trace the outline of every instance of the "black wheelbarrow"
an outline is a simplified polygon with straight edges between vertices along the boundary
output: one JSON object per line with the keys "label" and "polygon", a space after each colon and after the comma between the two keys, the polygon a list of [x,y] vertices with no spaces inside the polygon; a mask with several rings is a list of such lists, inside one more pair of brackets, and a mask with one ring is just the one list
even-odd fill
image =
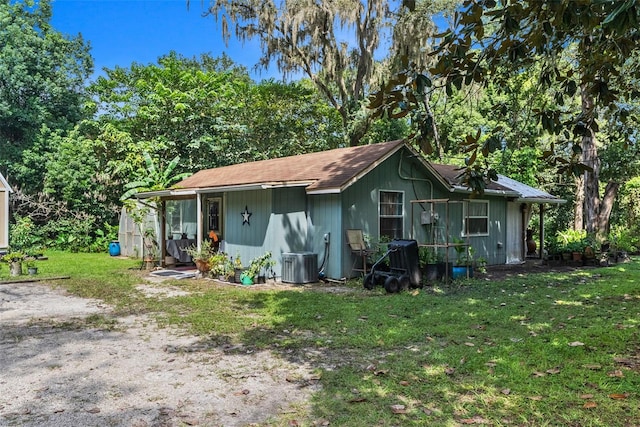
{"label": "black wheelbarrow", "polygon": [[[388,293],[396,293],[402,290],[421,287],[421,274],[419,262],[418,245],[416,240],[406,240],[396,239],[389,243],[387,252],[379,259],[375,262],[370,271],[364,278],[363,284],[366,289],[372,289],[377,285],[383,286]],[[383,268],[384,262],[388,257],[389,263],[388,270]]]}

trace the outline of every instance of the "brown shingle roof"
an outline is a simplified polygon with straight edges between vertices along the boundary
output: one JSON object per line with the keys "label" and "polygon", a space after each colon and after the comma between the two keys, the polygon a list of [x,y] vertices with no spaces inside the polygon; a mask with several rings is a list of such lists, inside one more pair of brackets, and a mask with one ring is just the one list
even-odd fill
{"label": "brown shingle roof", "polygon": [[291,185],[308,183],[307,192],[324,191],[341,191],[354,180],[366,173],[403,145],[402,139],[390,142],[361,146],[342,148],[326,151],[245,163],[210,169],[202,170],[176,184],[173,188],[188,189],[217,188],[237,186],[262,185]]}

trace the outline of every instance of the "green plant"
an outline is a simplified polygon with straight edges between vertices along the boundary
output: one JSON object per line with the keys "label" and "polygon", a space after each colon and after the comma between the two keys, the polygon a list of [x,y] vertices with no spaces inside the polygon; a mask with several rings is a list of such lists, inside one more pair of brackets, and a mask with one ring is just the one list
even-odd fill
{"label": "green plant", "polygon": [[235,269],[242,269],[244,268],[242,262],[240,254],[238,253],[233,260],[233,264]]}
{"label": "green plant", "polygon": [[184,249],[183,250],[191,257],[193,261],[208,261],[211,257],[213,253],[212,244],[209,240],[205,240],[201,242],[199,249],[195,244]]}
{"label": "green plant", "polygon": [[264,254],[253,259],[250,263],[246,273],[249,277],[254,278],[258,277],[263,270],[265,271],[275,265],[275,260],[272,259],[272,255],[270,251],[264,252]]}
{"label": "green plant", "polygon": [[29,217],[16,217],[15,224],[12,225],[10,231],[10,241],[9,243],[12,248],[22,250],[26,248],[42,244],[43,239],[38,233],[38,228]]}
{"label": "green plant", "polygon": [[614,249],[633,253],[637,252],[640,245],[640,236],[627,226],[613,226],[608,237],[609,241]]}
{"label": "green plant", "polygon": [[2,261],[11,263],[12,262],[21,262],[25,260],[27,255],[23,252],[19,251],[11,251],[2,256]]}
{"label": "green plant", "polygon": [[435,264],[441,259],[436,249],[431,247],[423,247],[425,246],[419,248],[419,257],[421,266],[422,265]]}
{"label": "green plant", "polygon": [[558,242],[560,251],[565,252],[583,252],[588,243],[586,230],[582,230],[566,229],[558,232],[557,237],[557,242]]}
{"label": "green plant", "polygon": [[452,242],[454,245],[453,247],[456,253],[456,265],[461,266],[470,266],[473,264],[473,260],[475,252],[475,249],[467,244],[463,239],[458,238],[454,238]]}
{"label": "green plant", "polygon": [[211,266],[211,273],[215,276],[226,276],[230,275],[233,271],[233,265],[230,259],[225,252],[217,252],[210,257],[209,262]]}

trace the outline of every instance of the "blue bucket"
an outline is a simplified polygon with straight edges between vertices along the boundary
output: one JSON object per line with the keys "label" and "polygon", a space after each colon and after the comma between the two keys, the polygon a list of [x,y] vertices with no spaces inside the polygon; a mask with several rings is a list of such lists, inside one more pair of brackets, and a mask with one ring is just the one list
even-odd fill
{"label": "blue bucket", "polygon": [[112,256],[119,256],[121,252],[120,245],[118,241],[114,241],[109,244],[109,254]]}

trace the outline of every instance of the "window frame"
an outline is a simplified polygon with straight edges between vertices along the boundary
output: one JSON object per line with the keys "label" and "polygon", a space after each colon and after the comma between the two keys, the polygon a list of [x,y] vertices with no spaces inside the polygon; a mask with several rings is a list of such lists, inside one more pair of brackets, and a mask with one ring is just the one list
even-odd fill
{"label": "window frame", "polygon": [[[475,237],[490,236],[490,200],[465,200],[463,207],[462,230],[462,237]],[[486,232],[467,232],[467,226],[470,219],[478,220],[479,219],[485,219],[486,223]],[[486,205],[486,215],[469,215],[470,209],[470,204],[482,204]]]}
{"label": "window frame", "polygon": [[[387,219],[390,218],[395,219],[399,219],[401,227],[400,232],[400,236],[397,238],[404,239],[405,227],[405,219],[406,215],[405,202],[405,192],[401,190],[394,190],[378,189],[378,234],[379,238],[383,237],[382,233],[381,222],[383,218]],[[394,203],[401,206],[401,215],[383,215],[382,210],[382,197],[383,193],[392,193],[397,195],[399,194],[401,198],[401,203]],[[391,239],[395,238],[392,235]]]}

